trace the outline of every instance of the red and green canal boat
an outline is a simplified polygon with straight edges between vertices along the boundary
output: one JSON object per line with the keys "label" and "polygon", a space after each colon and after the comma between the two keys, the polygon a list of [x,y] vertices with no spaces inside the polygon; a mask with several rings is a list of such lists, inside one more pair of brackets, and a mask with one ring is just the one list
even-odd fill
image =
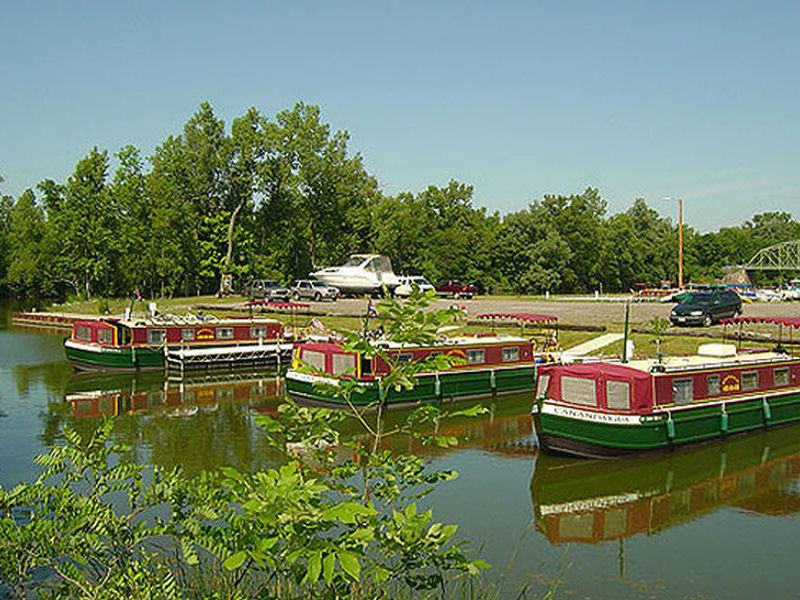
{"label": "red and green canal boat", "polygon": [[[739,350],[734,344],[703,344],[696,355],[655,359],[544,366],[540,370],[533,415],[541,448],[552,453],[592,457],[616,457],[640,452],[670,449],[684,445],[721,439],[731,435],[750,432],[800,421],[800,357],[790,356],[780,345],[773,350]],[[759,322],[775,323],[781,327],[800,328],[800,319],[763,319]],[[728,324],[749,323],[747,318],[726,319]]]}
{"label": "red and green canal boat", "polygon": [[[548,336],[539,348],[536,341],[527,337],[488,332],[478,334],[444,338],[435,344],[428,346],[403,345],[390,341],[380,342],[388,356],[399,361],[419,361],[439,352],[460,358],[459,362],[445,371],[417,373],[415,386],[411,389],[389,390],[383,401],[388,405],[407,405],[427,401],[444,401],[534,390],[537,368],[540,363],[554,359],[557,340]],[[346,403],[331,391],[331,386],[337,386],[343,379],[355,379],[360,384],[350,400],[354,405],[365,406],[379,403],[379,381],[391,370],[391,365],[379,357],[371,361],[359,354],[346,351],[338,341],[323,342],[306,342],[297,347],[292,368],[286,374],[286,390],[294,397],[319,403],[336,405]],[[557,323],[555,315],[522,314],[507,314],[477,315],[483,319],[516,321],[521,323],[544,325]],[[314,373],[303,371],[302,365],[313,366]]]}
{"label": "red and green canal boat", "polygon": [[225,360],[232,367],[237,362],[252,362],[257,360],[276,359],[282,353],[290,353],[292,345],[285,340],[283,323],[272,319],[248,317],[242,318],[176,318],[125,320],[114,318],[105,318],[74,321],[71,336],[64,341],[66,358],[79,370],[137,371],[164,369],[171,357],[181,364],[187,361],[211,366]]}

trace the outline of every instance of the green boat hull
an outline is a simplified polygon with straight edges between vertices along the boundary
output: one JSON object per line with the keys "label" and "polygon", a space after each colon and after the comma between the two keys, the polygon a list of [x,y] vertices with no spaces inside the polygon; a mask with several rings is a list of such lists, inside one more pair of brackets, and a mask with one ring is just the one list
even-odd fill
{"label": "green boat hull", "polygon": [[800,422],[800,391],[761,397],[741,401],[713,404],[677,410],[663,410],[651,415],[614,418],[613,414],[605,420],[596,417],[589,411],[555,405],[544,401],[534,415],[538,437],[542,448],[557,454],[567,454],[594,458],[615,457],[651,451],[666,450],[681,446],[718,440],[730,436]]}
{"label": "green boat hull", "polygon": [[[385,401],[387,405],[409,405],[429,401],[449,401],[467,398],[528,391],[532,391],[535,387],[536,367],[532,365],[524,365],[516,368],[453,371],[436,374],[423,374],[416,377],[416,385],[410,390],[389,390]],[[320,386],[321,383],[335,384],[336,380],[312,376],[290,371],[286,379],[286,390],[293,397],[322,404],[339,405],[347,405],[345,401],[330,390],[329,386]],[[379,403],[379,387],[375,381],[364,382],[360,388],[351,395],[350,400],[353,405],[364,406]]]}
{"label": "green boat hull", "polygon": [[88,350],[74,344],[65,343],[65,353],[67,358],[77,370],[132,371],[164,369],[164,356],[162,351],[146,348],[103,348]]}

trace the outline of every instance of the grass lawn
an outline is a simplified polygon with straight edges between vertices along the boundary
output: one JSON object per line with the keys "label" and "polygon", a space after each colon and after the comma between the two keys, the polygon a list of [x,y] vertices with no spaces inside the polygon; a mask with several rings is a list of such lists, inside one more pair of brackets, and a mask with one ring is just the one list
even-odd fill
{"label": "grass lawn", "polygon": [[[184,314],[200,304],[209,306],[220,305],[220,311],[211,309],[204,311],[218,317],[231,313],[224,306],[244,301],[240,296],[217,297],[210,295],[205,296],[166,298],[157,300],[158,309],[163,313]],[[50,311],[96,315],[100,315],[100,308],[107,304],[110,313],[120,315],[130,304],[130,299],[97,299],[90,301],[81,301],[49,306]],[[608,332],[623,332],[620,315],[624,314],[617,303],[587,303],[587,314],[585,319],[578,319],[592,324],[605,326]],[[661,348],[665,355],[693,354],[700,343],[719,341],[692,335],[693,330],[687,329],[684,336],[663,336]],[[354,331],[363,327],[363,319],[345,316],[322,316],[317,318],[329,329],[336,332]],[[635,333],[630,335],[637,357],[653,357],[656,353],[655,335]],[[602,334],[597,332],[562,330],[558,334],[560,346],[565,349],[587,341]],[[290,326],[307,327],[313,317],[304,314],[292,315],[281,313],[263,313],[264,316],[279,320]],[[495,295],[478,297],[477,300],[509,300],[533,302],[543,300],[544,296],[529,296]],[[622,355],[622,341],[609,345],[595,353],[604,355]],[[485,326],[465,326],[451,333],[488,331],[489,323]],[[519,328],[507,327],[498,330],[510,334],[520,333]],[[134,309],[137,313],[145,309],[146,302],[137,302]],[[604,318],[597,320],[599,305],[607,306],[608,310],[601,311]],[[641,326],[647,322],[640,318],[637,323],[632,320],[631,326]],[[535,336],[535,329],[528,326],[525,332]],[[551,301],[564,300],[564,297],[551,296]],[[760,345],[746,342],[743,346],[755,346]],[[542,340],[548,329],[544,328],[541,335]],[[709,330],[704,327],[697,332]],[[722,329],[717,326],[711,329]]]}

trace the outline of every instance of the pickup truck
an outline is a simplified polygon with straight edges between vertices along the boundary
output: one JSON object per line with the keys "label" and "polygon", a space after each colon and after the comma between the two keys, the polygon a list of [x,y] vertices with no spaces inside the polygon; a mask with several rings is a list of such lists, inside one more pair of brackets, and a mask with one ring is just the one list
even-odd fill
{"label": "pickup truck", "polygon": [[455,298],[455,299],[462,298],[470,299],[479,292],[476,286],[469,284],[465,284],[458,280],[443,280],[434,285],[437,295]]}

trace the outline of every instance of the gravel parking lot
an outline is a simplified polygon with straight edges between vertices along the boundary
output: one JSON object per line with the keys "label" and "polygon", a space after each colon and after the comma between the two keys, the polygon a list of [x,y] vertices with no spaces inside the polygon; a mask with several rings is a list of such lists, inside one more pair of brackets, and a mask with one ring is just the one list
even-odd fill
{"label": "gravel parking lot", "polygon": [[[623,300],[575,300],[560,298],[548,300],[536,299],[504,298],[500,296],[487,296],[468,300],[457,300],[441,299],[436,301],[436,307],[446,307],[451,305],[466,306],[469,315],[473,317],[479,313],[510,312],[548,313],[556,315],[562,323],[580,325],[624,323],[625,307]],[[743,303],[743,316],[765,316],[800,317],[800,302],[776,302],[772,303]],[[311,302],[312,310],[330,314],[348,316],[363,315],[366,309],[366,301],[362,299],[346,298],[333,303],[327,302]],[[667,318],[673,304],[656,302],[631,302],[631,322],[636,323],[643,323],[655,317]]]}

